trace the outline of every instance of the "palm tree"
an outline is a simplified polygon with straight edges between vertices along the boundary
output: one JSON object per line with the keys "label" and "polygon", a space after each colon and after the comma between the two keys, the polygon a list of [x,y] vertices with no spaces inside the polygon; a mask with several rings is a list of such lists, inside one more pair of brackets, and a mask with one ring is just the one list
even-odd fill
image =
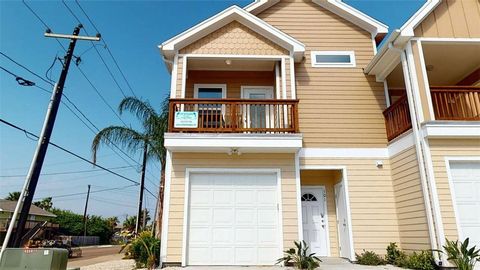
{"label": "palm tree", "polygon": [[20,197],[21,193],[17,191],[13,192],[9,192],[9,193],[5,198],[5,200],[14,201],[18,201]]}
{"label": "palm tree", "polygon": [[[142,213],[143,195],[146,166],[148,160],[153,159],[160,160],[164,169],[166,151],[163,145],[163,138],[168,122],[168,104],[162,104],[161,114],[157,113],[153,106],[148,102],[135,97],[126,97],[120,103],[118,109],[120,114],[128,111],[135,115],[140,121],[142,125],[142,130],[138,131],[130,127],[120,126],[110,126],[103,129],[94,137],[92,144],[93,162],[96,162],[97,153],[100,145],[104,144],[108,145],[112,144],[116,144],[122,147],[130,153],[136,153],[141,150],[142,152],[142,164],[140,184],[140,188],[139,203],[136,221],[135,233],[139,233],[140,220]],[[161,180],[159,201],[163,201],[163,191],[162,184],[164,181],[163,169]],[[165,109],[167,115],[164,115]]]}

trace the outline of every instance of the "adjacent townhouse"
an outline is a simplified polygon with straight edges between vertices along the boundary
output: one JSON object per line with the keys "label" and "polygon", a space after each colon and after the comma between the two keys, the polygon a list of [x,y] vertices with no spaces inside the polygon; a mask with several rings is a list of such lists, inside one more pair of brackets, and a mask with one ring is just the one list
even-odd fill
{"label": "adjacent townhouse", "polygon": [[[158,46],[171,76],[169,132],[165,136],[167,162],[161,248],[162,265],[272,265],[294,241],[305,240],[316,255],[339,257],[355,260],[355,252],[370,250],[383,254],[387,245],[394,241],[407,251],[441,247],[446,237],[453,239],[469,237],[480,245],[480,87],[480,3],[476,0],[430,0],[399,30],[395,30],[377,53],[377,47],[389,31],[387,26],[339,0],[258,0],[243,8],[232,6]],[[438,263],[446,264],[445,258],[438,257]]]}

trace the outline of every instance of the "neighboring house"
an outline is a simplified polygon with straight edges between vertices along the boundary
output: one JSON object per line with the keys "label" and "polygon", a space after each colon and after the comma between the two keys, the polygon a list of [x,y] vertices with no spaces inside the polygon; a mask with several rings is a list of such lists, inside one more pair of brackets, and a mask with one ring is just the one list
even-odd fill
{"label": "neighboring house", "polygon": [[[17,203],[17,201],[12,201],[8,200],[0,199],[0,243],[3,243],[9,225]],[[56,217],[56,215],[34,205],[31,205],[29,213],[28,219],[25,225],[27,229],[31,229],[35,227],[38,223],[42,223]],[[58,224],[53,224],[48,221],[46,228],[47,230],[54,229],[58,228]],[[14,227],[14,231],[17,229]]]}
{"label": "neighboring house", "polygon": [[[377,54],[377,47],[388,31],[386,26],[338,0],[257,0],[243,9],[233,6],[163,43],[159,49],[172,75],[169,130],[165,137],[165,145],[168,149],[161,249],[161,260],[164,265],[272,265],[295,240],[305,240],[316,255],[342,257],[355,261],[355,252],[369,249],[384,255],[387,244],[394,242],[407,251],[441,247],[445,235],[451,239],[470,237],[478,244],[480,232],[480,176],[479,88],[471,86],[478,81],[480,34],[480,4],[476,1],[428,2],[401,30],[394,33]],[[446,25],[450,26],[452,35],[458,31],[464,36],[442,36]],[[406,79],[400,78],[399,63],[405,68]],[[460,82],[469,87],[449,87]],[[437,90],[429,85],[445,86]]]}

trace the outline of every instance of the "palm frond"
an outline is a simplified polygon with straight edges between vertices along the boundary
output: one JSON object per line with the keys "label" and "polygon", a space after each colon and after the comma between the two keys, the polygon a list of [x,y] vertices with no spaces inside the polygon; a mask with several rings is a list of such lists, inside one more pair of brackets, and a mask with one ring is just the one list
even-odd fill
{"label": "palm frond", "polygon": [[96,158],[98,150],[102,144],[108,145],[113,144],[119,145],[124,148],[127,152],[134,153],[140,149],[144,144],[147,139],[144,135],[130,128],[125,127],[121,126],[111,126],[100,130],[98,134],[93,139],[91,148],[93,160],[94,163],[96,163]]}
{"label": "palm frond", "polygon": [[145,101],[136,97],[125,97],[120,103],[118,109],[120,114],[125,113],[123,112],[128,111],[135,115],[143,124],[145,129],[150,129],[149,122],[151,118],[157,118],[158,114],[148,101]]}

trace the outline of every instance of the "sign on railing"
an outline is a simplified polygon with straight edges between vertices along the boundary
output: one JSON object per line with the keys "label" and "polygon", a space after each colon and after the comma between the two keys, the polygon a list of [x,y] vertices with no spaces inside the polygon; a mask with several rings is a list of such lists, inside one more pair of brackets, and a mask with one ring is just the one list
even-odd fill
{"label": "sign on railing", "polygon": [[177,128],[198,128],[198,112],[197,112],[196,112],[177,111],[176,113],[175,111],[174,122],[174,127]]}

